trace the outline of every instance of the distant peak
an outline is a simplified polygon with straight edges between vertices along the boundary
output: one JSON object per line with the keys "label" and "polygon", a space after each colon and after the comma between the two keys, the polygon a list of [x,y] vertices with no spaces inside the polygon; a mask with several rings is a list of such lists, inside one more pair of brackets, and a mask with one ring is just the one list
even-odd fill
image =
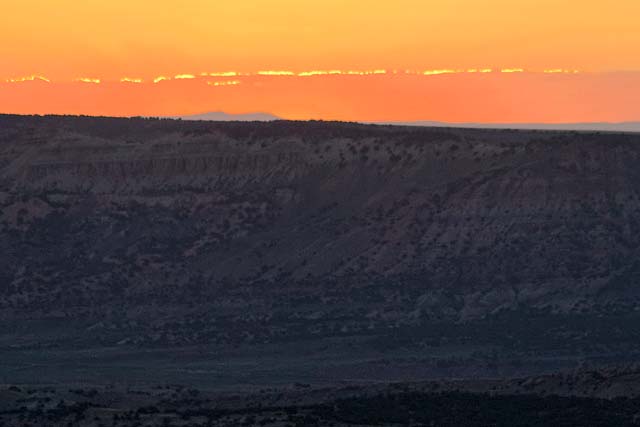
{"label": "distant peak", "polygon": [[220,111],[210,112],[192,115],[179,116],[173,117],[185,120],[191,120],[195,121],[199,120],[206,121],[269,121],[280,120],[280,118],[269,113],[257,112],[238,114],[231,114]]}

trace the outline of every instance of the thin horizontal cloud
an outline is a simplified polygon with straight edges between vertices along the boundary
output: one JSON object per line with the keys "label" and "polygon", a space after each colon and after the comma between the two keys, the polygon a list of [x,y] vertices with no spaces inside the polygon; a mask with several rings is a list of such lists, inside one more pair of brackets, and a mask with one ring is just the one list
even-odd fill
{"label": "thin horizontal cloud", "polygon": [[321,75],[338,75],[342,74],[342,71],[338,70],[313,70],[311,71],[306,71],[298,73],[298,76],[301,77],[320,76]]}
{"label": "thin horizontal cloud", "polygon": [[234,77],[239,75],[239,73],[235,71],[227,71],[225,72],[209,72],[211,73],[204,72],[200,74],[201,76],[206,77],[206,76],[213,77]]}
{"label": "thin horizontal cloud", "polygon": [[[578,74],[583,72],[575,69],[553,68],[534,70],[527,70],[523,68],[511,67],[509,68],[486,68],[450,69],[444,68],[440,69],[414,70],[400,70],[372,69],[367,70],[347,69],[316,69],[300,71],[295,71],[283,69],[279,70],[263,70],[251,72],[231,71],[202,72],[198,74],[185,73],[172,76],[159,75],[145,80],[141,78],[124,77],[114,81],[126,83],[142,83],[146,81],[158,83],[163,81],[205,79],[210,77],[245,78],[270,77],[310,77],[333,76],[374,76],[391,74],[396,75],[400,74],[420,76],[434,76],[452,74],[466,74],[497,73],[564,74]],[[47,78],[37,74],[28,76],[9,78],[4,81],[8,83],[15,83],[33,81],[52,82]],[[71,80],[75,82],[92,83],[96,84],[111,81],[93,77],[82,77]]]}
{"label": "thin horizontal cloud", "polygon": [[51,83],[49,79],[43,76],[37,75],[29,75],[31,76],[27,76],[12,78],[6,79],[7,84],[8,83],[16,83],[32,81],[43,81],[49,83]]}
{"label": "thin horizontal cloud", "polygon": [[300,77],[322,76],[325,75],[355,75],[359,76],[380,75],[387,74],[387,70],[383,69],[376,69],[374,70],[317,70],[305,71],[294,74]]}
{"label": "thin horizontal cloud", "polygon": [[267,71],[259,71],[258,70],[257,75],[264,76],[294,76],[295,74],[294,72],[290,71],[278,70],[274,71],[270,70],[265,70]]}
{"label": "thin horizontal cloud", "polygon": [[97,78],[80,77],[80,78],[75,79],[76,82],[87,83],[97,84],[101,83],[101,80]]}
{"label": "thin horizontal cloud", "polygon": [[242,81],[236,80],[233,80],[229,81],[209,81],[206,83],[210,86],[231,86],[240,85]]}
{"label": "thin horizontal cloud", "polygon": [[[460,74],[467,73],[471,74],[482,73],[492,73],[494,69],[488,68],[472,68],[470,69],[463,70],[445,69],[441,69],[427,70],[420,73],[420,74],[428,76],[440,75],[449,74]],[[408,72],[408,74],[412,74],[412,72]],[[508,69],[511,70],[516,70],[514,69]]]}
{"label": "thin horizontal cloud", "polygon": [[344,73],[347,75],[377,75],[386,74],[387,72],[386,70],[382,69],[377,69],[375,70],[360,71],[354,70],[349,70]]}
{"label": "thin horizontal cloud", "polygon": [[579,72],[580,71],[576,70],[556,69],[546,69],[548,70],[544,70],[543,73],[550,74],[578,74]]}
{"label": "thin horizontal cloud", "polygon": [[462,71],[453,70],[449,69],[438,69],[436,70],[427,70],[422,73],[424,75],[429,76],[433,75],[452,74],[461,73]]}

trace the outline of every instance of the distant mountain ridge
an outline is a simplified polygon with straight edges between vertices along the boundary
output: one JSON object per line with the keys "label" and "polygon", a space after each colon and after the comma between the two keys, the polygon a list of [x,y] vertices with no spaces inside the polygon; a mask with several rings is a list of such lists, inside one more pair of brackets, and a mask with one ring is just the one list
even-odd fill
{"label": "distant mountain ridge", "polygon": [[369,122],[373,124],[406,126],[443,127],[485,129],[505,129],[528,130],[544,130],[567,131],[594,131],[617,132],[640,132],[640,121],[634,122],[592,122],[570,123],[477,123],[470,122],[466,123],[454,123],[434,121],[419,121],[399,122],[392,121],[388,122]]}
{"label": "distant mountain ridge", "polygon": [[195,121],[263,121],[261,122],[280,120],[280,118],[274,115],[268,113],[258,112],[239,114],[231,114],[220,111],[215,112],[208,112],[199,114],[171,117],[179,119]]}
{"label": "distant mountain ridge", "polygon": [[[480,123],[472,122],[456,123],[424,120],[426,121],[401,121],[361,122],[365,124],[404,126],[429,127],[467,128],[472,129],[503,129],[526,130],[573,131],[628,132],[640,132],[640,121],[618,122],[588,122],[566,123]],[[270,113],[260,112],[233,114],[222,111],[215,111],[191,115],[173,116],[169,118],[193,121],[253,121],[266,122],[286,119]]]}

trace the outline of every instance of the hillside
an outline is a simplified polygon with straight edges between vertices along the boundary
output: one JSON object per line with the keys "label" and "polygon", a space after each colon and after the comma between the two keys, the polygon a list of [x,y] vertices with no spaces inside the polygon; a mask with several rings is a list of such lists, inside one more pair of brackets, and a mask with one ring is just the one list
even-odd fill
{"label": "hillside", "polygon": [[[226,123],[112,118],[0,116],[0,339],[0,352],[45,348],[68,349],[118,347],[135,349],[207,345],[219,349],[293,348],[288,356],[299,357],[301,348],[338,360],[343,351],[379,361],[388,357],[422,357],[420,374],[537,371],[593,360],[632,358],[638,347],[640,248],[640,135],[568,132],[402,127],[323,122]],[[415,375],[394,365],[386,374],[390,379]],[[334,365],[336,379],[344,373]]]}

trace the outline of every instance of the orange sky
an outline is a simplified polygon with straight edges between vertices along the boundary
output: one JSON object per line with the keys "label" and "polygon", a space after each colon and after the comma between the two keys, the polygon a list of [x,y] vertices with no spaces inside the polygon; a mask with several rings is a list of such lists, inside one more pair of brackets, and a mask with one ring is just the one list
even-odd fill
{"label": "orange sky", "polygon": [[[279,0],[209,1],[33,0],[3,4],[0,22],[0,112],[31,113],[72,113],[118,115],[175,115],[217,110],[232,112],[266,111],[288,118],[317,118],[351,120],[426,120],[499,122],[520,121],[619,121],[640,119],[640,36],[637,19],[640,14],[640,1],[562,0],[400,0],[390,1],[340,0],[306,1]],[[342,74],[308,76],[312,70],[340,70]],[[358,75],[347,71],[364,71],[385,70],[385,74]],[[288,75],[257,75],[268,70],[283,70]],[[492,73],[468,73],[469,70],[492,69]],[[234,72],[227,76],[205,76],[201,74]],[[543,70],[566,70],[572,73],[544,73]],[[521,69],[525,72],[502,73],[506,69]],[[195,79],[175,79],[181,75],[194,75]],[[459,72],[440,74],[432,70],[450,70]],[[171,79],[153,83],[160,75]]]}

